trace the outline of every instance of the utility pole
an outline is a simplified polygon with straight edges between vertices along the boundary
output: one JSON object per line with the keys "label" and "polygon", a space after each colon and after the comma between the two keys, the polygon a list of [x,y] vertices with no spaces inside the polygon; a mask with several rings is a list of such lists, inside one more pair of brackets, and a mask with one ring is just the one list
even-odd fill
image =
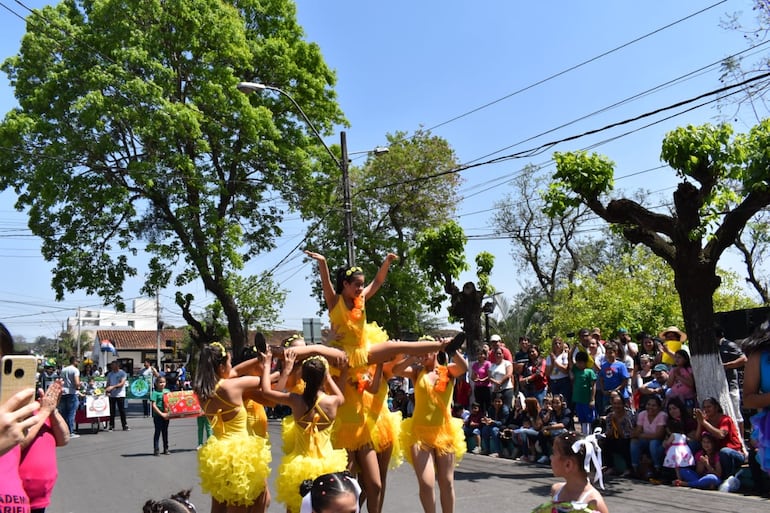
{"label": "utility pole", "polygon": [[161,332],[163,324],[160,318],[159,295],[158,291],[156,291],[156,367],[160,373],[161,369]]}
{"label": "utility pole", "polygon": [[354,235],[352,213],[352,204],[349,171],[349,164],[347,144],[345,131],[341,131],[340,135],[341,151],[341,157],[340,166],[342,175],[343,191],[344,224],[347,250],[347,259],[348,267],[355,267],[355,258]]}
{"label": "utility pole", "polygon": [[81,357],[81,312],[80,307],[78,307],[77,314],[77,339],[76,343],[77,345],[77,356],[79,360]]}

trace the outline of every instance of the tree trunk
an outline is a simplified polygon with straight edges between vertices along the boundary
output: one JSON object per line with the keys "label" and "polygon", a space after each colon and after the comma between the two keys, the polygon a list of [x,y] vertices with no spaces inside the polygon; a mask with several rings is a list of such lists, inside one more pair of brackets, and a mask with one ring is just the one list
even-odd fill
{"label": "tree trunk", "polygon": [[239,311],[234,299],[230,296],[218,298],[228,322],[228,327],[233,355],[238,358],[243,349],[247,344],[247,336],[240,318]]}
{"label": "tree trunk", "polygon": [[708,397],[716,397],[726,413],[735,419],[725,374],[722,364],[714,331],[715,322],[713,302],[713,295],[721,280],[708,265],[694,265],[691,261],[674,268],[676,289],[679,295],[690,351],[693,374],[695,379],[698,404]]}

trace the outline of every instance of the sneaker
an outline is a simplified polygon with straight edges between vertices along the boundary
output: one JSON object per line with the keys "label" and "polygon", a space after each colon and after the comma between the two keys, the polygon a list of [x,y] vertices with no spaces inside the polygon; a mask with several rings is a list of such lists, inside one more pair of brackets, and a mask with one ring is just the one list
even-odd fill
{"label": "sneaker", "polygon": [[538,465],[539,464],[544,464],[542,465],[550,464],[550,460],[548,456],[544,455],[537,460]]}
{"label": "sneaker", "polygon": [[726,479],[723,482],[718,488],[719,491],[727,493],[730,492],[735,492],[739,490],[741,485],[740,481],[735,476],[731,476]]}
{"label": "sneaker", "polygon": [[196,448],[196,450],[200,450],[203,446],[203,444],[199,444]]}
{"label": "sneaker", "polygon": [[498,458],[499,456],[499,454],[495,452],[491,453],[490,452],[489,457],[495,458]]}
{"label": "sneaker", "polygon": [[131,429],[130,427],[126,426],[125,426],[121,429],[124,431],[130,431]]}
{"label": "sneaker", "polygon": [[159,450],[157,449],[155,449],[153,453],[154,456],[159,456]]}
{"label": "sneaker", "polygon": [[163,452],[164,455],[169,455],[171,454],[169,450],[167,449],[166,448]]}
{"label": "sneaker", "polygon": [[72,439],[78,438],[82,435],[76,434],[78,433],[73,433],[72,435],[71,433],[69,438]]}
{"label": "sneaker", "polygon": [[481,450],[479,446],[475,446],[472,450],[471,452],[474,454],[480,454],[481,452]]}
{"label": "sneaker", "polygon": [[106,428],[106,431],[110,431],[108,432],[114,431],[114,426],[108,426],[110,427]]}

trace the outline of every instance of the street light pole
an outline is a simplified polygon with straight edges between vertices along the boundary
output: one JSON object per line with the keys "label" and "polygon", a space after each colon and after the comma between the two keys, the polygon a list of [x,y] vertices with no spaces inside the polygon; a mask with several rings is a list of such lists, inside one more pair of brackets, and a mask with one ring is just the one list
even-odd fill
{"label": "street light pole", "polygon": [[346,132],[341,130],[340,137],[342,158],[340,167],[342,175],[343,189],[344,229],[345,228],[347,255],[348,268],[355,266],[355,255],[354,236],[352,214],[352,205],[349,174],[349,163],[346,136]]}
{"label": "street light pole", "polygon": [[[239,82],[236,87],[240,91],[246,94],[267,89],[278,93],[289,99],[316,136],[341,172],[342,178],[343,194],[344,225],[346,241],[348,267],[355,266],[355,249],[352,210],[352,204],[349,173],[349,164],[346,134],[343,130],[340,134],[341,154],[342,160],[338,160],[321,136],[302,108],[289,93],[277,87],[253,82]],[[380,155],[387,152],[388,148],[378,147],[373,150],[374,155]]]}

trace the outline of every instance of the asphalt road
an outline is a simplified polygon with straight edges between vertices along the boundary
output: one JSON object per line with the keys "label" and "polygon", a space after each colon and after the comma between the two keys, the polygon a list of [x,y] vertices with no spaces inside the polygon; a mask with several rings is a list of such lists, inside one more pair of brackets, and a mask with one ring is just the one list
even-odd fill
{"label": "asphalt road", "polygon": [[[182,489],[192,488],[191,500],[200,513],[208,512],[210,499],[201,493],[197,477],[197,439],[195,419],[172,420],[169,432],[171,455],[152,456],[152,421],[141,416],[139,404],[130,404],[129,431],[86,433],[58,450],[59,478],[47,513],[85,513],[94,512],[131,513],[141,512],[145,500],[162,498]],[[525,464],[508,460],[468,454],[456,470],[456,513],[507,512],[528,512],[547,500],[551,485],[556,482],[547,466]],[[606,482],[605,498],[611,513],[674,512],[745,513],[770,511],[770,501],[759,497],[684,489],[614,478]],[[407,513],[420,511],[416,483],[411,467],[405,464],[389,474],[383,513]],[[273,445],[273,468],[277,468],[280,455],[280,423],[271,420],[269,429]],[[268,510],[273,513],[286,511],[280,503],[273,502]]]}

